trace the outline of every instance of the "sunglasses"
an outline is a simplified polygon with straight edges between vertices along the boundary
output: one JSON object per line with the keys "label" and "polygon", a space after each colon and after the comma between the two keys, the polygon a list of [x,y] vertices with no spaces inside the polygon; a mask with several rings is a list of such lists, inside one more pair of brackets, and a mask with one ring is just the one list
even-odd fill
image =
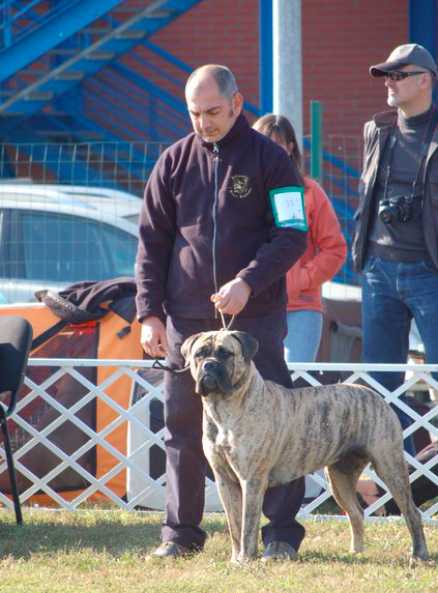
{"label": "sunglasses", "polygon": [[413,71],[409,72],[399,71],[389,71],[391,72],[386,72],[384,73],[384,77],[389,79],[394,82],[398,82],[412,76],[418,75],[427,73],[424,71]]}

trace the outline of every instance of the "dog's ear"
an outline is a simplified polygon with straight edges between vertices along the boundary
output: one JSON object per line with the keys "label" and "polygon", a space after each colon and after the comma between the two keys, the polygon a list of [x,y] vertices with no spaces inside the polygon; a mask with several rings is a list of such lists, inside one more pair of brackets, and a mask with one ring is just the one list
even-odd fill
{"label": "dog's ear", "polygon": [[258,340],[251,335],[245,332],[239,331],[232,331],[231,335],[238,340],[241,345],[242,351],[243,356],[246,361],[252,360],[255,356],[258,350]]}
{"label": "dog's ear", "polygon": [[197,333],[187,338],[183,343],[181,347],[181,353],[185,360],[186,361],[187,361],[190,355],[193,346],[195,342],[201,334],[202,333]]}

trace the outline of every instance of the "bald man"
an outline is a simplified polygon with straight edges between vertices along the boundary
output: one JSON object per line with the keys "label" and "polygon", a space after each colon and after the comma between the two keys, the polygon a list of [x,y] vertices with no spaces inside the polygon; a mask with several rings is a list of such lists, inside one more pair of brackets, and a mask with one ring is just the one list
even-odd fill
{"label": "bald man", "polygon": [[[166,357],[171,368],[180,369],[185,365],[179,347],[193,333],[221,328],[220,314],[236,316],[232,329],[250,332],[259,341],[260,349],[255,362],[263,377],[291,387],[291,381],[283,355],[283,339],[287,332],[285,274],[305,250],[307,226],[302,199],[303,180],[283,149],[251,128],[242,112],[243,100],[231,71],[226,66],[206,65],[195,70],[186,81],[185,95],[193,132],[167,149],[158,160],[146,185],[139,229],[139,241],[136,268],[138,318],[142,325],[141,340],[145,353],[152,357]],[[162,543],[152,554],[159,558],[184,556],[202,550],[206,536],[201,524],[204,505],[206,462],[202,449],[202,406],[199,396],[194,396],[194,383],[189,373],[175,374],[167,372],[165,378],[166,514],[162,530]],[[287,485],[267,490],[263,510],[270,521],[262,530],[265,560],[294,558],[304,536],[304,529],[295,519],[304,495],[303,479]]]}

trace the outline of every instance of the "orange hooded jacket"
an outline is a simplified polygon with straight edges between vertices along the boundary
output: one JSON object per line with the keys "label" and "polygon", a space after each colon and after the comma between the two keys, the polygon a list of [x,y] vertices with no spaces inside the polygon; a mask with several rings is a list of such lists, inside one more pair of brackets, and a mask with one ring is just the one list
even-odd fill
{"label": "orange hooded jacket", "polygon": [[340,225],[333,207],[328,197],[320,185],[315,180],[305,177],[305,205],[309,229],[308,238],[308,244],[305,252],[288,272],[286,277],[287,283],[288,302],[287,307],[288,311],[305,310],[311,310],[322,311],[321,286],[324,282],[331,279],[338,271],[346,260],[347,246]]}

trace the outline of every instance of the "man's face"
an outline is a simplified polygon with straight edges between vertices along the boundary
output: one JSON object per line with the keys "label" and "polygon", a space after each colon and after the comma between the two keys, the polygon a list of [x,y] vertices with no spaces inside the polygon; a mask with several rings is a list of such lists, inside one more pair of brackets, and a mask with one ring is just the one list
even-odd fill
{"label": "man's face", "polygon": [[[430,76],[426,71],[424,73],[412,76],[399,81],[394,81],[387,77],[385,77],[385,85],[387,88],[387,104],[391,107],[395,107],[399,108],[408,107],[417,101],[423,91],[424,86],[423,85],[425,76]],[[417,72],[421,70],[421,68],[411,65],[407,65],[399,69],[400,72]]]}
{"label": "man's face", "polygon": [[227,134],[234,124],[242,109],[242,98],[239,93],[235,93],[231,99],[224,97],[220,92],[214,79],[210,77],[200,83],[190,85],[186,91],[186,100],[189,113],[194,131],[206,142],[214,143],[219,141]]}

